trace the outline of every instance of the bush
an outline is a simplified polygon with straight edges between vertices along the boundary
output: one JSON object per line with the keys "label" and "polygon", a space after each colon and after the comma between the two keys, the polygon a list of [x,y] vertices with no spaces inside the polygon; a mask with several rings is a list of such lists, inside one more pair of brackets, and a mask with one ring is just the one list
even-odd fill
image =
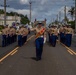
{"label": "bush", "polygon": [[0,31],[5,27],[2,25],[0,25]]}

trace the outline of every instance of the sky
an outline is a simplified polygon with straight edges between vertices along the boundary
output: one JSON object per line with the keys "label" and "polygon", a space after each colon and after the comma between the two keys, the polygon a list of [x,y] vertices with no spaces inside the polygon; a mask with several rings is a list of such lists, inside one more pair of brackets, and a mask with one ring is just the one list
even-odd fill
{"label": "sky", "polygon": [[[66,6],[67,17],[71,19],[69,14],[68,11],[72,5],[73,7],[75,2],[73,1],[75,0],[31,0],[32,3],[32,23],[35,19],[40,20],[44,20],[46,18],[47,19],[47,23],[50,23],[57,18],[57,13],[58,15],[60,11],[61,13],[61,21],[64,17],[63,18],[64,15],[64,8],[65,4]],[[29,2],[30,0],[6,0],[7,5],[8,5],[11,7],[7,7],[7,11],[10,12],[12,11],[20,13],[24,15],[28,15],[26,16],[30,17],[29,14],[30,14],[29,9],[30,9]],[[0,0],[0,5],[4,5],[4,0]],[[4,8],[0,6],[0,9],[2,9]]]}

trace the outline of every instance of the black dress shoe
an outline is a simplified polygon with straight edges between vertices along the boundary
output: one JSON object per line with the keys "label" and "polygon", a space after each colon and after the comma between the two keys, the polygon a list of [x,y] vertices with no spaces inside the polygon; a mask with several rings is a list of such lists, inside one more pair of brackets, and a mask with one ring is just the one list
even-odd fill
{"label": "black dress shoe", "polygon": [[37,61],[41,60],[41,58],[36,58],[36,62]]}
{"label": "black dress shoe", "polygon": [[38,61],[42,59],[40,58],[39,58],[34,57],[30,58],[36,61]]}

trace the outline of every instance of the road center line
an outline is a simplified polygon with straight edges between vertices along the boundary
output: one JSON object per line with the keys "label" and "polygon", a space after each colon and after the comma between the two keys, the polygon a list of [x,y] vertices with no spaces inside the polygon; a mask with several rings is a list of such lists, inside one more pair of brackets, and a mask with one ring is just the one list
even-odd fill
{"label": "road center line", "polygon": [[[20,47],[17,47],[10,52],[0,59],[0,63],[1,62],[5,59],[10,55],[14,55],[18,50],[16,50]],[[33,34],[31,37],[26,40],[28,41],[35,36]]]}
{"label": "road center line", "polygon": [[67,50],[72,56],[73,54],[70,50]]}
{"label": "road center line", "polygon": [[62,43],[60,42],[62,45],[72,53],[75,55],[76,55],[76,52],[75,52],[71,49]]}
{"label": "road center line", "polygon": [[15,50],[12,54],[11,52],[11,56],[15,54],[18,50]]}

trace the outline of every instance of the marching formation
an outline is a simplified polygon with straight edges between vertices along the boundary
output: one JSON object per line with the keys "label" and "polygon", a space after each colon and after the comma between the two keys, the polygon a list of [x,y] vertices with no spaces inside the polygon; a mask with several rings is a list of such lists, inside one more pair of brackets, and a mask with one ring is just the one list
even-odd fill
{"label": "marching formation", "polygon": [[74,32],[70,25],[63,25],[59,28],[58,29],[56,25],[52,25],[48,30],[49,40],[50,44],[54,47],[56,46],[56,40],[59,39],[61,43],[62,43],[69,47],[71,46],[72,37],[74,33]]}
{"label": "marching formation", "polygon": [[12,27],[14,26],[8,27],[8,25],[6,25],[2,31],[2,47],[5,47],[17,41],[18,39],[18,46],[21,46],[26,42],[28,33],[28,29],[24,28],[26,27],[21,26],[19,30],[17,32],[16,28]]}
{"label": "marching formation", "polygon": [[12,27],[8,27],[7,24],[2,31],[2,47],[4,47],[9,45],[17,41],[17,40],[16,37],[17,39],[16,33],[16,29]]}
{"label": "marching formation", "polygon": [[27,41],[28,29],[23,26],[22,25],[19,29],[18,34],[18,46],[21,46]]}
{"label": "marching formation", "polygon": [[74,32],[70,25],[63,25],[58,28],[56,25],[51,25],[51,27],[49,28],[47,28],[44,26],[43,25],[40,21],[40,23],[38,23],[36,27],[29,29],[29,30],[23,26],[19,27],[19,30],[16,30],[16,28],[12,27],[5,26],[3,30],[2,31],[2,47],[8,46],[9,45],[17,41],[18,41],[18,46],[22,47],[21,46],[27,41],[27,36],[30,30],[31,31],[35,31],[36,32],[35,39],[36,53],[36,58],[31,58],[35,60],[37,60],[35,61],[41,60],[43,50],[43,46],[46,41],[46,36],[48,32],[49,42],[51,45],[51,46],[55,47],[56,45],[56,41],[59,40],[61,40],[59,41],[69,47],[71,46],[72,37]]}

